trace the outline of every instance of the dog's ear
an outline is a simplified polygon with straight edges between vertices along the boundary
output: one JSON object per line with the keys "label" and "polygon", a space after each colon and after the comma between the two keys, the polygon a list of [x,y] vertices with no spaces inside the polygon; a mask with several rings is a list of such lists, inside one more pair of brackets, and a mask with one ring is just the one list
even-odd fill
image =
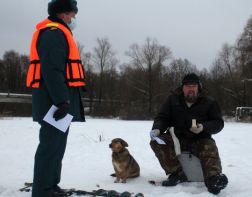
{"label": "dog's ear", "polygon": [[122,139],[120,138],[121,143],[124,147],[128,147],[128,143]]}

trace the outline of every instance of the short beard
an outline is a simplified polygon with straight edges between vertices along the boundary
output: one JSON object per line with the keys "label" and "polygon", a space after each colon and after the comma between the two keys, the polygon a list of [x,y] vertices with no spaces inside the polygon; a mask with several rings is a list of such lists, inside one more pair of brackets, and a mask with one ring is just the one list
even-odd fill
{"label": "short beard", "polygon": [[195,103],[198,97],[196,94],[196,96],[192,95],[189,94],[189,95],[184,96],[186,102],[191,103]]}

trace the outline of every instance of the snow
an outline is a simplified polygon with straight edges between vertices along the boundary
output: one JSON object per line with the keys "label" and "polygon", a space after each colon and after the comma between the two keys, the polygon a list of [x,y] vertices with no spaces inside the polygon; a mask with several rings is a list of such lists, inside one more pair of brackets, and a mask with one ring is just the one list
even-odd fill
{"label": "snow", "polygon": [[[74,188],[86,190],[109,189],[113,189],[122,192],[127,190],[135,193],[142,192],[147,197],[162,197],[166,196],[187,197],[193,196],[208,197],[213,196],[206,189],[203,183],[184,183],[174,187],[159,187],[153,186],[147,183],[148,179],[162,180],[166,179],[166,177],[149,145],[149,131],[152,125],[152,121],[126,121],[111,119],[99,119],[87,118],[87,123],[72,123],[68,139],[68,143],[63,163],[62,179],[60,185],[62,188]],[[38,135],[39,125],[30,118],[2,118],[0,121],[0,197],[30,197],[30,193],[22,193],[17,190],[23,186],[23,182],[32,182],[34,155],[38,142]],[[226,197],[252,197],[252,190],[250,185],[252,181],[252,145],[251,141],[252,137],[252,124],[242,123],[226,122],[224,130],[218,134],[214,135],[222,161],[223,171],[229,178],[229,185],[217,196]],[[137,178],[128,180],[127,184],[118,183],[114,183],[114,178],[109,176],[113,171],[111,159],[111,151],[108,146],[112,139],[118,137],[122,138],[128,142],[130,152],[139,163],[141,170],[141,176]]]}

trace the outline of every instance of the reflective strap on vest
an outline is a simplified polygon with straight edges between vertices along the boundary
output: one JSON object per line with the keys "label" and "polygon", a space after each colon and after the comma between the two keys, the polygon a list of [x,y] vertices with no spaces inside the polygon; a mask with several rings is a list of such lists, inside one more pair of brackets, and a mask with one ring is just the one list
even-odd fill
{"label": "reflective strap on vest", "polygon": [[40,61],[38,60],[34,60],[30,62],[30,65],[28,71],[26,83],[27,87],[29,87],[38,88],[40,84],[41,79],[40,66]]}
{"label": "reflective strap on vest", "polygon": [[68,60],[67,63],[66,73],[67,77],[67,81],[70,86],[83,86],[85,85],[84,78],[84,70],[82,64],[80,60]]}

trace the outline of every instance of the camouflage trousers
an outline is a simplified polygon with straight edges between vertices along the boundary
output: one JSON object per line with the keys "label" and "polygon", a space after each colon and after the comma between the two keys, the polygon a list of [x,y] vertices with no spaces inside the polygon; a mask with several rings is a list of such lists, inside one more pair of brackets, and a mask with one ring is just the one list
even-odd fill
{"label": "camouflage trousers", "polygon": [[[221,163],[217,147],[215,141],[212,139],[204,139],[190,140],[181,138],[183,139],[179,139],[180,144],[181,148],[181,152],[185,151],[189,152],[199,158],[201,164],[204,177],[205,181],[209,177],[219,174],[222,170]],[[159,144],[155,141],[150,141],[150,145],[155,154],[158,159],[161,166],[167,174],[174,172],[182,168],[182,167],[175,153],[174,144],[170,133],[165,133],[160,136],[165,142],[165,145]]]}

